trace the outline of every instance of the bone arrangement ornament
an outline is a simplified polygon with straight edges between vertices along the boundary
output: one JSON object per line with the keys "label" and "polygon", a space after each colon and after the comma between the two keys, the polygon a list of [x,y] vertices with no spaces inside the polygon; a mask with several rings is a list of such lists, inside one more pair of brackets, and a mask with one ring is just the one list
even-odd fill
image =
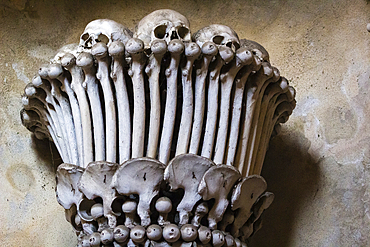
{"label": "bone arrangement ornament", "polygon": [[286,122],[295,106],[295,90],[270,62],[268,52],[258,43],[244,39],[240,40],[234,30],[224,25],[211,25],[201,29],[191,36],[188,21],[184,16],[172,10],[157,10],[142,19],[133,33],[125,27],[111,20],[96,20],[89,23],[81,36],[79,45],[70,45],[63,47],[50,64],[41,67],[36,77],[26,86],[21,114],[22,123],[40,139],[49,139],[53,141],[64,163],[59,166],[57,172],[57,200],[66,209],[66,218],[78,233],[78,246],[197,246],[246,246],[249,237],[261,227],[261,214],[272,203],[274,195],[266,190],[267,184],[260,174],[270,138],[279,133],[281,123]]}

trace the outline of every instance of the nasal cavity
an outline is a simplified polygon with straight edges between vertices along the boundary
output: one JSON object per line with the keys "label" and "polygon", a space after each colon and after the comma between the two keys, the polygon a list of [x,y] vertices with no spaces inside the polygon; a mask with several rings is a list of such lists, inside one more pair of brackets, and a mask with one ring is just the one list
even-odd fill
{"label": "nasal cavity", "polygon": [[178,35],[176,31],[172,31],[171,38],[171,40],[178,39],[179,39]]}

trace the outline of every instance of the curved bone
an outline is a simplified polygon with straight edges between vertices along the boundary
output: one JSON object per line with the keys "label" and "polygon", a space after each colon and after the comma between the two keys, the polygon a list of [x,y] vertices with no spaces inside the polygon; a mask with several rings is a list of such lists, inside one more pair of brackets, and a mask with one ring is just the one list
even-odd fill
{"label": "curved bone", "polygon": [[196,206],[196,208],[194,214],[194,216],[191,222],[194,226],[199,227],[201,223],[202,218],[207,214],[208,214],[209,210],[208,205],[206,202],[203,202]]}
{"label": "curved bone", "polygon": [[152,200],[158,193],[163,180],[163,174],[165,166],[161,163],[153,159],[147,158],[140,158],[136,159],[132,159],[122,164],[115,174],[112,180],[112,187],[116,189],[118,193],[125,195],[135,194],[139,195],[139,201],[137,211],[141,219],[141,225],[146,227],[150,225],[150,204]]}
{"label": "curved bone", "polygon": [[76,61],[76,65],[82,68],[85,75],[85,79],[83,84],[86,89],[88,95],[91,108],[92,119],[94,140],[95,156],[95,161],[101,161],[105,160],[105,145],[104,122],[103,115],[101,106],[101,102],[99,94],[99,89],[98,82],[96,79],[96,69],[94,63],[93,56],[89,53],[83,52],[78,55]]}
{"label": "curved bone", "polygon": [[215,61],[210,64],[209,71],[210,69],[209,77],[208,98],[207,111],[207,115],[205,131],[204,138],[201,155],[208,158],[211,158],[213,150],[215,139],[217,119],[218,107],[219,78],[222,67],[230,62],[234,58],[234,54],[231,48],[222,46],[219,46],[219,53],[216,57]]}
{"label": "curved bone", "polygon": [[245,47],[249,49],[263,61],[265,61],[269,62],[269,54],[265,48],[260,44],[254,41],[245,39],[241,39],[240,41],[240,45],[241,47]]}
{"label": "curved bone", "polygon": [[115,196],[115,190],[111,188],[111,184],[112,178],[114,174],[118,168],[118,164],[101,161],[95,161],[97,162],[92,162],[86,167],[84,172],[81,177],[78,185],[79,189],[88,199],[92,200],[98,197],[103,198],[103,204],[104,216],[110,220],[109,225],[115,228],[115,222],[113,222],[115,218],[111,206],[113,200]]}
{"label": "curved bone", "polygon": [[167,197],[160,197],[156,202],[155,207],[158,213],[159,213],[158,222],[159,225],[162,226],[171,222],[167,220],[168,213],[170,213],[172,209],[172,204],[171,200]]}
{"label": "curved bone", "polygon": [[114,100],[113,91],[109,75],[110,71],[110,59],[108,55],[108,50],[107,46],[103,43],[96,43],[92,48],[91,52],[93,56],[97,59],[98,67],[96,76],[99,80],[102,87],[104,99],[105,117],[105,125],[106,155],[105,160],[109,162],[116,162],[116,149],[117,145],[116,126],[116,108]]}
{"label": "curved bone", "polygon": [[202,57],[198,63],[196,61],[195,65],[196,71],[194,99],[194,117],[192,126],[190,146],[189,147],[189,153],[197,154],[199,149],[199,145],[201,137],[202,132],[203,122],[205,103],[205,97],[206,77],[207,79],[209,65],[212,59],[217,55],[218,51],[217,46],[212,42],[205,42],[201,48]]}
{"label": "curved bone", "polygon": [[167,80],[167,93],[163,124],[163,128],[160,142],[159,153],[158,158],[161,163],[167,164],[169,159],[173,133],[176,113],[177,97],[177,76],[181,53],[183,52],[184,48],[184,44],[179,40],[176,39],[171,41],[168,45],[168,50],[171,54],[171,59],[170,64],[165,73]]}
{"label": "curved bone", "polygon": [[39,115],[36,111],[32,110],[30,110],[22,109],[20,113],[22,123],[28,130],[32,132],[36,132],[36,128],[38,128],[39,133],[40,131],[42,132],[52,141],[50,134],[49,134],[47,126],[43,123],[45,123],[45,121],[41,120]]}
{"label": "curved bone", "polygon": [[150,92],[150,112],[149,129],[147,151],[146,156],[153,158],[155,158],[157,154],[158,143],[159,139],[160,127],[160,119],[161,107],[160,94],[159,79],[162,59],[164,55],[167,50],[167,45],[165,41],[161,40],[156,40],[151,43],[151,50],[152,54],[150,55],[148,64],[145,69],[145,71],[148,77]]}
{"label": "curved bone", "polygon": [[272,203],[274,199],[274,194],[270,192],[266,192],[262,195],[261,195],[253,206],[252,211],[253,209],[253,220],[254,222],[258,220],[262,214],[264,210],[266,210]]}
{"label": "curved bone", "polygon": [[133,88],[134,96],[133,94],[134,102],[133,124],[132,141],[132,158],[142,157],[144,153],[144,146],[145,124],[145,99],[144,76],[144,67],[146,62],[146,58],[144,54],[144,45],[142,41],[136,38],[132,38],[127,42],[126,49],[132,58],[132,62],[129,73],[132,79]]}
{"label": "curved bone", "polygon": [[91,121],[89,105],[85,90],[82,84],[84,81],[84,75],[82,69],[76,65],[76,58],[71,54],[67,54],[61,59],[62,66],[66,68],[71,73],[72,77],[71,88],[76,94],[80,110],[81,116],[82,129],[83,139],[83,160],[81,160],[81,166],[84,167],[93,160],[92,135],[91,126]]}
{"label": "curved bone", "polygon": [[234,83],[235,87],[232,111],[231,124],[230,128],[230,132],[228,140],[228,144],[226,164],[229,165],[233,165],[237,146],[240,126],[240,122],[242,107],[245,84],[248,78],[252,72],[258,71],[261,65],[260,59],[253,55],[253,60],[250,65],[246,66],[240,71],[241,75],[236,78]]}
{"label": "curved bone", "polygon": [[113,80],[115,87],[117,105],[118,119],[118,142],[119,164],[121,164],[127,160],[131,157],[131,117],[129,99],[125,77],[126,72],[124,68],[125,66],[125,61],[124,56],[125,48],[123,43],[119,41],[115,41],[110,44],[108,49],[109,53],[112,57],[112,64],[111,77]]}
{"label": "curved bone", "polygon": [[226,232],[226,227],[232,223],[233,223],[235,218],[234,213],[230,208],[231,207],[228,207],[223,216],[222,220],[219,222],[218,227],[219,230]]}
{"label": "curved bone", "polygon": [[232,193],[231,200],[231,208],[233,211],[237,210],[235,213],[235,219],[232,225],[231,232],[233,236],[239,237],[239,229],[245,224],[252,213],[252,207],[257,200],[262,194],[266,190],[267,186],[266,181],[262,177],[255,175],[244,178],[241,182],[239,182],[236,186]]}
{"label": "curved bone", "polygon": [[216,200],[212,208],[209,212],[208,217],[209,227],[212,229],[217,229],[217,223],[221,220],[226,209],[229,203],[228,196],[235,183],[239,180],[241,176],[237,169],[231,166],[223,165],[217,165],[210,168],[205,172],[202,178],[198,188],[198,193],[202,196],[203,200],[209,200],[213,198]]}
{"label": "curved bone", "polygon": [[193,64],[195,60],[200,56],[201,50],[199,46],[193,42],[185,43],[185,50],[186,62],[185,66],[181,68],[182,72],[183,99],[182,106],[182,113],[180,123],[177,146],[176,151],[176,155],[182,154],[188,152],[188,147],[191,133],[193,116],[193,99],[192,78]]}
{"label": "curved bone", "polygon": [[237,50],[235,59],[230,66],[229,70],[225,73],[222,73],[220,77],[221,87],[221,96],[220,109],[219,124],[217,133],[217,137],[215,150],[215,154],[213,159],[216,164],[220,164],[223,163],[227,139],[228,126],[229,118],[229,111],[231,91],[235,77],[238,72],[243,66],[251,64],[254,60],[251,52],[245,48],[241,48]]}
{"label": "curved bone", "polygon": [[71,81],[68,72],[65,72],[60,64],[51,64],[49,68],[49,77],[52,79],[57,79],[62,85],[61,90],[67,93],[72,113],[73,120],[76,138],[77,146],[79,157],[77,165],[81,166],[83,163],[83,138],[82,129],[81,116],[79,107],[77,99],[71,87],[70,82]]}
{"label": "curved bone", "polygon": [[215,164],[210,160],[206,158],[192,154],[184,154],[175,157],[168,165],[165,170],[164,175],[164,179],[169,183],[171,192],[180,188],[184,190],[184,195],[180,203],[178,204],[177,209],[180,218],[179,225],[183,225],[189,223],[189,218],[193,209],[194,205],[202,198],[200,194],[198,194],[198,187],[203,175],[211,167]]}

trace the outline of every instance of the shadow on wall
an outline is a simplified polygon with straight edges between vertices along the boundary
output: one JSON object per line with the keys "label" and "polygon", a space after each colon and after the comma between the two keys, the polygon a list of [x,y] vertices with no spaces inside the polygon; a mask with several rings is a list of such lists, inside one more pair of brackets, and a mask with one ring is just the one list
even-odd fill
{"label": "shadow on wall", "polygon": [[318,165],[308,152],[310,143],[306,137],[300,132],[289,130],[289,133],[282,133],[270,142],[270,147],[267,153],[262,173],[261,175],[266,179],[268,186],[268,191],[275,193],[275,198],[269,209],[265,211],[262,216],[263,220],[263,228],[252,237],[249,246],[253,247],[258,246],[277,246],[281,247],[288,246],[292,246],[293,231],[295,228],[294,224],[303,208],[304,204],[308,197],[314,197],[318,190],[318,185],[321,172]]}
{"label": "shadow on wall", "polygon": [[34,134],[31,135],[32,139],[32,149],[36,152],[37,156],[42,162],[46,164],[46,167],[55,173],[57,171],[57,167],[62,163],[62,160],[53,142],[48,140],[40,140],[36,138]]}

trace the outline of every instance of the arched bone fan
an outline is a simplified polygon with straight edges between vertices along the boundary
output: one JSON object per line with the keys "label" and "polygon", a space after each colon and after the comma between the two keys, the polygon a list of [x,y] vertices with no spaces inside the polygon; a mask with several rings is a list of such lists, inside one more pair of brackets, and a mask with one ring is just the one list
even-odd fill
{"label": "arched bone fan", "polygon": [[280,124],[286,122],[295,106],[295,91],[279,73],[278,69],[270,65],[268,52],[260,45],[250,40],[240,40],[231,28],[221,25],[211,25],[203,28],[191,36],[188,19],[173,10],[157,10],[141,20],[133,33],[122,25],[110,20],[96,20],[89,23],[81,36],[79,45],[69,45],[63,48],[49,64],[41,67],[36,77],[26,86],[21,114],[23,124],[40,139],[47,138],[54,142],[64,163],[59,166],[57,172],[57,200],[66,210],[66,217],[77,232],[79,246],[172,246],[177,245],[246,246],[249,237],[261,227],[261,214],[271,203],[274,197],[272,193],[265,192],[267,184],[260,174],[270,138],[279,132]]}

